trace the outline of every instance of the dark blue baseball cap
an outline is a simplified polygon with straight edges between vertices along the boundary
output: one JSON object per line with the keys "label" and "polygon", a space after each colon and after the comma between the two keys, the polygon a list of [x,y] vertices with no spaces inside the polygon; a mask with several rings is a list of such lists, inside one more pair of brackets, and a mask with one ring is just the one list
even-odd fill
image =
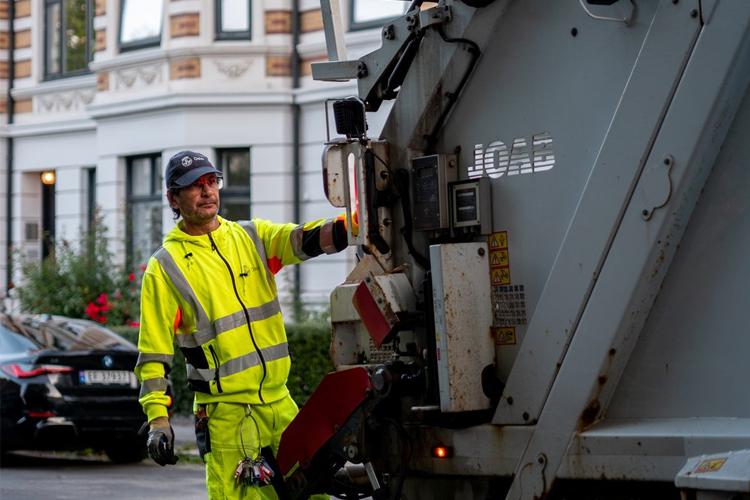
{"label": "dark blue baseball cap", "polygon": [[205,155],[191,151],[182,151],[172,156],[169,160],[166,171],[166,185],[167,189],[183,188],[192,184],[197,180],[204,175],[212,173],[221,178],[223,173],[214,167]]}

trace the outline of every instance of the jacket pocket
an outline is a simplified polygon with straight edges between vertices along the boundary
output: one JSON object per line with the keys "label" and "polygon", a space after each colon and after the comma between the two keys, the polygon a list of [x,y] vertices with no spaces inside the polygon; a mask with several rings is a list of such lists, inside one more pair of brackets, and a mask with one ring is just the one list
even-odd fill
{"label": "jacket pocket", "polygon": [[214,346],[209,344],[209,350],[212,356],[214,363],[214,380],[218,394],[223,392],[221,385],[220,374],[220,365],[218,356],[215,351]]}

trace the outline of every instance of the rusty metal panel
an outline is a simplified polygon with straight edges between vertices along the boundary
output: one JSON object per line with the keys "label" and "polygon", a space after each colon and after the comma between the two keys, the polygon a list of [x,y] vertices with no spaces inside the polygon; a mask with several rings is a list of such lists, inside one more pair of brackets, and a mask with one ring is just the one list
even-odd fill
{"label": "rusty metal panel", "polygon": [[445,412],[459,412],[490,408],[490,402],[483,392],[481,382],[482,369],[494,362],[494,343],[491,336],[492,317],[488,251],[486,243],[438,244],[430,247],[430,257],[433,275],[433,298],[434,306],[440,403],[441,410]]}

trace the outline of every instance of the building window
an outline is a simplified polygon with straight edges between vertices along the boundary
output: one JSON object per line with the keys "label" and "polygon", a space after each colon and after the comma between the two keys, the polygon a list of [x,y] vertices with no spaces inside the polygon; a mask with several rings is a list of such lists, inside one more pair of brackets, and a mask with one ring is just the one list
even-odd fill
{"label": "building window", "polygon": [[72,76],[88,72],[88,64],[93,58],[93,0],[45,0],[45,78],[57,78],[65,76]]}
{"label": "building window", "polygon": [[163,19],[163,2],[159,0],[121,0],[119,43],[121,51],[138,49],[160,45]]}
{"label": "building window", "polygon": [[216,4],[216,39],[225,40],[239,39],[248,40],[251,38],[251,5],[250,0],[215,0]]}
{"label": "building window", "polygon": [[221,203],[220,216],[230,220],[247,220],[251,217],[250,208],[250,148],[238,148],[234,149],[217,149],[218,167],[224,174],[224,186],[221,193]]}
{"label": "building window", "polygon": [[151,254],[162,244],[162,213],[163,209],[162,190],[161,155],[155,154],[127,158],[127,165],[127,254],[129,265],[145,263]]}
{"label": "building window", "polygon": [[398,0],[350,0],[350,29],[353,30],[363,29],[381,26],[385,21],[396,18],[404,14],[411,3]]}

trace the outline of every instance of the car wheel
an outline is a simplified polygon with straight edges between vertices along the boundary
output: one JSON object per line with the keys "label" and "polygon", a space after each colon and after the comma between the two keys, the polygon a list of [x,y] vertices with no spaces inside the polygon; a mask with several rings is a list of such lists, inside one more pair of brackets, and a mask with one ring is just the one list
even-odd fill
{"label": "car wheel", "polygon": [[123,439],[116,441],[104,448],[105,453],[110,460],[115,463],[132,463],[139,462],[145,458],[147,454],[145,440],[139,436],[135,438]]}

